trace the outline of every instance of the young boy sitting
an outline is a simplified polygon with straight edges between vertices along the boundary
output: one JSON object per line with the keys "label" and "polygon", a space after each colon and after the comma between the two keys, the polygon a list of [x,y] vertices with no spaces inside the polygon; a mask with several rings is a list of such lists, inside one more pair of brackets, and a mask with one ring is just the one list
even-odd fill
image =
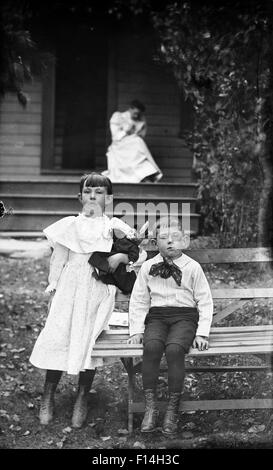
{"label": "young boy sitting", "polygon": [[141,427],[142,432],[152,432],[156,428],[158,413],[156,402],[156,388],[159,372],[160,362],[164,351],[166,356],[168,367],[168,379],[169,399],[162,429],[163,434],[171,436],[177,432],[179,407],[185,372],[185,355],[192,346],[202,350],[208,349],[208,339],[213,313],[213,302],[208,282],[199,263],[183,253],[183,249],[186,245],[186,237],[182,229],[181,223],[178,219],[167,217],[159,220],[155,225],[155,233],[159,254],[143,263],[141,267],[131,295],[129,310],[130,343],[143,343],[144,348],[143,355],[142,374],[145,402],[145,412]]}

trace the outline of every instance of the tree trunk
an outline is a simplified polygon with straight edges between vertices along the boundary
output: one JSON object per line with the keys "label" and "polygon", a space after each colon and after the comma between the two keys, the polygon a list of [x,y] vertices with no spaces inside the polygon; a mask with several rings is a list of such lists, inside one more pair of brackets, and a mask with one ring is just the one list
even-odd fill
{"label": "tree trunk", "polygon": [[272,195],[273,173],[273,58],[272,53],[273,41],[272,4],[270,1],[267,7],[268,7],[268,17],[269,21],[268,30],[268,64],[269,74],[267,87],[264,94],[265,100],[262,109],[262,120],[265,124],[263,130],[266,137],[260,156],[259,154],[259,159],[263,173],[263,186],[260,197],[259,214],[258,219],[259,225],[258,238],[259,246],[268,246],[273,243],[272,236]]}

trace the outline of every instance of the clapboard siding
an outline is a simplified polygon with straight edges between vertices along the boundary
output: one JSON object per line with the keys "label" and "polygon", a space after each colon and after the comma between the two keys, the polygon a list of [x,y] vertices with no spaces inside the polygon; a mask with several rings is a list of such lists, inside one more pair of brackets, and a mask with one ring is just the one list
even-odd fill
{"label": "clapboard siding", "polygon": [[[10,145],[11,144],[22,146],[32,145],[39,146],[40,144],[40,135],[36,134],[29,134],[22,136],[24,137],[16,135],[12,136],[5,134],[1,134],[0,137],[0,144],[1,146],[6,144]],[[1,108],[0,110],[0,115],[1,113]]]}
{"label": "clapboard siding", "polygon": [[190,182],[192,174],[192,154],[186,146],[185,141],[179,138],[180,131],[181,99],[178,87],[170,71],[162,65],[153,61],[154,51],[151,37],[143,35],[128,36],[124,35],[119,37],[118,43],[117,64],[117,108],[123,111],[128,108],[128,103],[134,99],[142,100],[147,108],[146,113],[148,128],[146,142],[151,152],[163,172],[165,181]]}
{"label": "clapboard siding", "polygon": [[[1,176],[12,176],[18,178],[18,176],[22,177],[24,179],[29,176],[34,177],[40,174],[40,170],[38,173],[36,166],[16,165],[10,165],[3,167],[3,169],[2,169],[0,165],[1,170]],[[1,166],[1,158],[0,160],[0,164]]]}
{"label": "clapboard siding", "polygon": [[5,112],[1,113],[1,122],[5,123],[6,124],[12,123],[12,124],[16,123],[17,124],[41,124],[41,120],[42,118],[41,113],[29,114],[32,112],[28,110],[28,111],[23,114],[17,113],[15,112],[17,111],[11,112]]}
{"label": "clapboard siding", "polygon": [[26,85],[24,90],[28,97],[28,103],[25,109],[21,106],[15,94],[7,93],[1,103],[0,108],[0,172],[1,176],[18,174],[19,175],[36,175],[40,174],[41,151],[41,132],[42,110],[42,87],[41,82],[35,81],[34,83]]}

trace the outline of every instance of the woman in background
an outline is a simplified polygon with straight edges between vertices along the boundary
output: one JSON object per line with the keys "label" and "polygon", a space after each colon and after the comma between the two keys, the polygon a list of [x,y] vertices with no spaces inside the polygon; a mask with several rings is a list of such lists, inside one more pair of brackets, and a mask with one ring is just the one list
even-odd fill
{"label": "woman in background", "polygon": [[131,102],[128,110],[124,112],[115,112],[110,119],[110,126],[112,141],[107,153],[108,169],[102,173],[111,179],[112,182],[134,183],[138,183],[142,181],[149,181],[156,182],[160,180],[163,176],[161,171],[155,162],[144,140],[147,130],[146,118],[144,117],[145,107],[138,99]]}

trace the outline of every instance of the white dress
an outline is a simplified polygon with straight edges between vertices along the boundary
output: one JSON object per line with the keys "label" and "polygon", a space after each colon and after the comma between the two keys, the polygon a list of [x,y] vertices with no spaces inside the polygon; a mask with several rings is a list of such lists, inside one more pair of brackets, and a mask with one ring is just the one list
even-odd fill
{"label": "white dress", "polygon": [[107,160],[108,170],[101,172],[110,178],[112,182],[130,183],[137,183],[145,178],[156,174],[155,178],[158,180],[162,178],[162,173],[152,156],[144,140],[143,139],[146,133],[146,121],[132,121],[130,114],[127,110],[125,113],[115,112],[111,118],[110,122],[110,126],[112,138],[112,143],[109,147],[107,153]]}
{"label": "white dress", "polygon": [[93,251],[103,251],[110,252],[112,245],[112,232],[115,228],[121,230],[129,237],[134,235],[134,230],[122,221],[116,218],[110,219],[106,216],[91,218],[81,214],[76,217],[66,217],[48,227],[44,232],[54,247],[50,264],[49,285],[56,290],[51,303],[48,316],[44,327],[37,339],[29,361],[35,366],[42,369],[61,370],[74,375],[85,369],[92,369],[103,364],[103,360],[98,358],[92,358],[92,350],[95,342],[102,330],[106,328],[114,308],[116,288],[114,285],[106,285],[92,277],[93,267],[87,262]]}

